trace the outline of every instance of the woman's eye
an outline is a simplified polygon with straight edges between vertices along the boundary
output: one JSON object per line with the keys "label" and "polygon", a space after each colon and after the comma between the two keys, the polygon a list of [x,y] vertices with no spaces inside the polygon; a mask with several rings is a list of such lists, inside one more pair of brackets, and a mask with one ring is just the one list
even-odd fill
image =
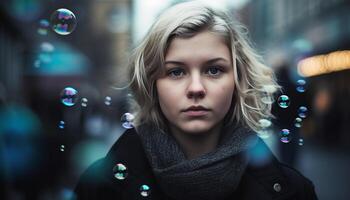
{"label": "woman's eye", "polygon": [[209,67],[211,68],[207,68],[209,69],[207,70],[209,75],[214,76],[215,76],[219,75],[222,71],[220,68],[216,67]]}
{"label": "woman's eye", "polygon": [[173,70],[172,70],[169,72],[168,73],[169,76],[177,78],[178,77],[182,76],[184,73],[185,72],[181,69],[175,69]]}

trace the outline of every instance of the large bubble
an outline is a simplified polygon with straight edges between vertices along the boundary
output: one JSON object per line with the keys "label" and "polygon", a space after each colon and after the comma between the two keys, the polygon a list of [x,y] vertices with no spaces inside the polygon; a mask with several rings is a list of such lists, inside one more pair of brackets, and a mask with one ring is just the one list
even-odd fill
{"label": "large bubble", "polygon": [[74,13],[69,10],[64,8],[61,8],[52,13],[50,20],[51,20],[51,25],[53,30],[57,33],[61,35],[67,35],[73,32],[76,26],[77,22],[76,18],[74,14]]}

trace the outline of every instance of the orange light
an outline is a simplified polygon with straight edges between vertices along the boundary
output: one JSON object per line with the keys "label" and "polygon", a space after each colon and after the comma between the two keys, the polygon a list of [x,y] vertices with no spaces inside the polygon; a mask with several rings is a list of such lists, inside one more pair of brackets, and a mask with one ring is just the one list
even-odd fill
{"label": "orange light", "polygon": [[342,51],[338,51],[323,55],[319,55],[307,58],[300,61],[299,60],[298,67],[298,72],[301,76],[308,77],[332,72],[339,71],[347,69],[350,69],[350,50],[346,50]]}

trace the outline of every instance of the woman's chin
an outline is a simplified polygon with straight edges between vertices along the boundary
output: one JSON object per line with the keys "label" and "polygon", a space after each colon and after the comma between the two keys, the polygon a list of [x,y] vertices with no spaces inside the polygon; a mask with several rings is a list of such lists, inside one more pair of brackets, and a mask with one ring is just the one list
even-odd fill
{"label": "woman's chin", "polygon": [[188,122],[182,126],[180,126],[181,131],[182,131],[189,134],[194,135],[204,134],[206,133],[213,128],[207,121],[200,122],[196,121],[197,122]]}

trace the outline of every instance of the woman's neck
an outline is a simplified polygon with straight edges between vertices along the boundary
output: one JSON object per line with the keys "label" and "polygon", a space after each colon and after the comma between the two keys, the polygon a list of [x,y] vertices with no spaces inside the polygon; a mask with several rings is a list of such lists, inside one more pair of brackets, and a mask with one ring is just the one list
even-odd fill
{"label": "woman's neck", "polygon": [[173,135],[186,155],[187,159],[191,159],[195,158],[212,151],[217,147],[219,140],[222,126],[223,125],[220,124],[216,125],[216,126],[204,133],[195,133],[197,134],[189,133],[185,133],[176,127],[170,127],[171,134]]}

